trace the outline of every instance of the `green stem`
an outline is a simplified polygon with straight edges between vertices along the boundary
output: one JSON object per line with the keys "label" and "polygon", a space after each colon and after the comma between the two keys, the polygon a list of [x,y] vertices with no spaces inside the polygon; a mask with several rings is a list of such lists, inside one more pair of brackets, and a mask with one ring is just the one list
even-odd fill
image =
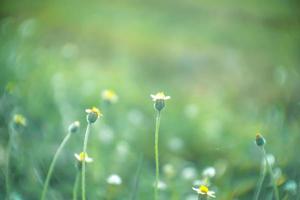
{"label": "green stem", "polygon": [[80,177],[80,172],[79,170],[76,174],[75,183],[74,182],[73,193],[73,200],[77,200],[77,196],[78,188]]}
{"label": "green stem", "polygon": [[155,157],[156,169],[156,173],[155,190],[155,200],[158,200],[158,190],[159,174],[159,151],[158,147],[159,135],[160,117],[160,113],[158,110],[156,118],[155,139]]}
{"label": "green stem", "polygon": [[41,200],[44,200],[45,198],[49,183],[54,167],[57,159],[63,148],[67,142],[71,135],[70,131],[65,137],[60,145],[57,150],[50,165],[47,175],[44,185],[41,197]]}
{"label": "green stem", "polygon": [[258,200],[259,196],[263,183],[265,176],[266,169],[265,164],[263,159],[262,161],[261,172],[257,187],[257,189],[255,193],[254,200]]}
{"label": "green stem", "polygon": [[276,184],[276,180],[275,180],[272,168],[268,161],[265,149],[264,148],[263,146],[262,149],[262,150],[265,161],[269,171],[272,182],[273,187],[275,195],[275,199],[278,200],[279,200],[279,194],[278,189]]}
{"label": "green stem", "polygon": [[[85,200],[86,199],[85,184],[86,166],[86,163],[84,159],[82,162],[82,175],[81,173],[82,177],[82,200]],[[83,151],[84,154],[87,155],[87,144],[90,131],[90,127],[91,125],[88,121],[88,125],[87,126],[84,140]]]}
{"label": "green stem", "polygon": [[198,194],[198,200],[208,200],[209,199],[208,195],[206,195]]}
{"label": "green stem", "polygon": [[6,171],[5,175],[6,185],[6,199],[9,200],[10,192],[10,157],[12,146],[11,135],[9,135],[7,150]]}

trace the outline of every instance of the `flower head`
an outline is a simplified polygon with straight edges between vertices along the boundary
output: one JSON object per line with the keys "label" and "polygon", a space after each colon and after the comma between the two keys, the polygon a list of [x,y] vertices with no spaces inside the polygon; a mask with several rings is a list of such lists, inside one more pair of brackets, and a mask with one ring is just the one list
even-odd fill
{"label": "flower head", "polygon": [[152,99],[155,103],[154,104],[155,109],[159,111],[160,112],[165,106],[165,100],[168,100],[172,97],[168,96],[164,96],[166,95],[162,92],[159,92],[154,95],[152,94],[150,95]]}
{"label": "flower head", "polygon": [[215,176],[216,175],[216,171],[214,167],[208,167],[204,169],[202,173],[202,177],[203,176],[206,178],[211,178]]}
{"label": "flower head", "polygon": [[122,180],[120,176],[116,174],[114,174],[110,175],[107,179],[107,183],[113,185],[120,185],[122,182]]}
{"label": "flower head", "polygon": [[75,157],[80,163],[84,161],[85,162],[89,163],[93,161],[93,159],[89,157],[88,158],[88,154],[84,152],[79,153],[81,154],[77,154],[75,153],[74,155]]}
{"label": "flower head", "polygon": [[154,95],[152,94],[150,95],[153,101],[162,100],[168,100],[172,97],[168,96],[164,96],[166,95],[162,92],[159,92]]}
{"label": "flower head", "polygon": [[87,119],[88,123],[94,123],[99,117],[103,116],[99,109],[95,107],[90,108],[92,109],[87,109],[85,110],[87,114]]}
{"label": "flower head", "polygon": [[70,133],[76,133],[78,130],[80,126],[80,122],[78,121],[73,122],[72,124],[70,124],[68,129]]}
{"label": "flower head", "polygon": [[202,195],[209,197],[215,198],[216,196],[215,197],[215,193],[214,191],[210,191],[207,186],[203,185],[200,185],[198,188],[196,187],[191,188],[199,194]]}
{"label": "flower head", "polygon": [[105,89],[107,90],[102,91],[101,96],[103,100],[109,103],[116,103],[118,101],[118,97],[116,93],[114,92],[116,91]]}
{"label": "flower head", "polygon": [[16,127],[25,127],[26,125],[27,124],[26,119],[23,115],[19,114],[15,114],[13,118],[13,122]]}
{"label": "flower head", "polygon": [[255,141],[257,146],[264,146],[266,142],[266,141],[262,135],[258,133],[257,133]]}

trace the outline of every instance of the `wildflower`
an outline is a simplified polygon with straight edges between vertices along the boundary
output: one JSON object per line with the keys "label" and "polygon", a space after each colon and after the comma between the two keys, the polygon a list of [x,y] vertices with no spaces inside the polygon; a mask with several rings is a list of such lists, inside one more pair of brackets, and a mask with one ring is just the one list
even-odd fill
{"label": "wildflower", "polygon": [[216,196],[215,197],[215,193],[214,191],[210,191],[207,186],[201,185],[197,188],[195,187],[191,188],[199,194],[199,195],[203,195],[209,197],[215,198]]}
{"label": "wildflower", "polygon": [[202,173],[202,175],[206,178],[211,178],[215,176],[216,175],[216,171],[214,167],[208,167],[204,169]]}
{"label": "wildflower", "polygon": [[157,188],[160,190],[166,190],[167,188],[167,184],[165,182],[161,181],[159,181],[157,185]]}
{"label": "wildflower", "polygon": [[298,194],[297,193],[297,185],[296,181],[292,180],[290,180],[286,182],[283,188],[284,190],[294,195]]}
{"label": "wildflower", "polygon": [[81,154],[77,154],[75,153],[74,155],[75,157],[80,163],[84,161],[85,162],[89,163],[93,161],[93,159],[89,157],[88,158],[88,154],[84,152],[79,153]]}
{"label": "wildflower", "polygon": [[90,108],[92,109],[87,109],[85,110],[87,114],[87,119],[88,123],[94,123],[99,117],[103,116],[99,109],[95,107]]}
{"label": "wildflower", "polygon": [[[266,157],[268,162],[272,167],[275,163],[275,159],[274,155],[270,154],[267,154]],[[264,162],[265,166],[267,164],[265,160]]]}
{"label": "wildflower", "polygon": [[78,121],[76,121],[71,124],[70,125],[68,129],[70,133],[76,133],[78,130],[80,126],[80,122]]}
{"label": "wildflower", "polygon": [[122,180],[120,176],[116,174],[114,174],[110,175],[107,179],[107,183],[113,185],[120,185],[122,182]]}
{"label": "wildflower", "polygon": [[256,136],[256,137],[255,141],[257,146],[265,146],[263,145],[267,142],[266,141],[262,135],[258,133]]}
{"label": "wildflower", "polygon": [[25,127],[27,123],[26,124],[26,119],[23,115],[19,114],[15,114],[13,118],[13,122],[16,127]]}
{"label": "wildflower", "polygon": [[171,164],[167,164],[163,166],[163,171],[166,175],[166,176],[170,178],[173,177],[174,177],[175,173],[176,173],[173,165]]}
{"label": "wildflower", "polygon": [[156,109],[160,112],[165,106],[165,100],[168,100],[172,97],[168,96],[164,96],[166,95],[162,92],[158,92],[158,93],[154,95],[152,94],[150,95],[152,99],[155,103],[154,104],[155,109]]}
{"label": "wildflower", "polygon": [[185,167],[182,171],[181,176],[182,174],[182,177],[186,180],[190,180],[194,179],[197,175],[197,172],[195,168],[193,167]]}
{"label": "wildflower", "polygon": [[118,101],[118,97],[116,93],[114,92],[116,91],[105,89],[107,90],[102,91],[101,96],[104,101],[110,103],[116,103]]}

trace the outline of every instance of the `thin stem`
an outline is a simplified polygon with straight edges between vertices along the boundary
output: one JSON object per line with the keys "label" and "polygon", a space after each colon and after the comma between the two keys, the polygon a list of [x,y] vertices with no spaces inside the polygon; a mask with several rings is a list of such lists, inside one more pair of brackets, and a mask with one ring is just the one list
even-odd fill
{"label": "thin stem", "polygon": [[44,200],[45,198],[49,183],[51,177],[56,161],[62,150],[65,145],[69,139],[71,135],[70,131],[65,137],[60,145],[57,150],[50,165],[47,175],[44,185],[41,197],[41,200]]}
{"label": "thin stem", "polygon": [[73,200],[77,200],[77,196],[79,183],[80,177],[80,172],[79,170],[76,174],[75,183],[74,182],[73,193]]}
{"label": "thin stem", "polygon": [[[85,200],[86,199],[85,184],[86,166],[86,164],[85,159],[83,159],[82,164],[82,175],[81,173],[82,177],[82,200]],[[90,131],[90,127],[91,125],[88,121],[88,125],[87,126],[84,140],[83,151],[84,154],[87,155],[87,144]]]}
{"label": "thin stem", "polygon": [[143,162],[144,157],[142,153],[140,155],[138,167],[136,173],[136,174],[134,182],[132,195],[131,200],[135,200],[136,198],[138,189],[140,176],[141,174],[141,170]]}
{"label": "thin stem", "polygon": [[198,194],[198,200],[208,200],[209,199],[208,195],[206,195]]}
{"label": "thin stem", "polygon": [[275,195],[275,199],[278,200],[279,200],[279,194],[278,189],[276,185],[276,183],[273,172],[272,168],[268,161],[265,149],[264,148],[263,146],[262,149],[262,150],[264,158],[270,174],[271,178],[274,191]]}
{"label": "thin stem", "polygon": [[156,173],[155,190],[155,200],[158,200],[158,190],[159,174],[159,151],[158,147],[159,135],[160,117],[160,113],[158,110],[156,118],[155,139],[155,157],[156,169]]}
{"label": "thin stem", "polygon": [[12,146],[12,141],[11,141],[12,139],[10,134],[9,136],[7,150],[6,171],[5,175],[6,185],[6,199],[8,200],[10,195],[10,157]]}
{"label": "thin stem", "polygon": [[263,183],[265,176],[266,171],[266,167],[264,166],[266,166],[264,162],[264,158],[262,161],[261,172],[257,187],[254,198],[254,200],[258,200],[259,196]]}

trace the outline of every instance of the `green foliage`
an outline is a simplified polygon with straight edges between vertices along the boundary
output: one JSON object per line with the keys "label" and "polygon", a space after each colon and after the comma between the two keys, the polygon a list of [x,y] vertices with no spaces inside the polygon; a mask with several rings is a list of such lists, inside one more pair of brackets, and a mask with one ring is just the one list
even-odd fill
{"label": "green foliage", "polygon": [[[81,125],[79,133],[74,134],[58,158],[48,192],[48,199],[71,199],[77,171],[74,154],[82,151],[84,132],[86,121],[85,108],[99,107],[104,115],[93,126],[88,144],[88,153],[95,161],[87,165],[86,180],[87,199],[129,199],[136,194],[136,199],[153,200],[155,173],[154,144],[155,112],[150,95],[162,90],[171,97],[162,111],[159,140],[160,178],[167,184],[167,189],[160,191],[161,199],[182,200],[197,194],[192,190],[193,181],[201,179],[202,170],[208,166],[214,166],[217,172],[211,183],[218,199],[253,199],[261,165],[261,155],[255,144],[255,134],[261,132],[267,140],[265,148],[275,156],[274,174],[279,167],[282,173],[277,180],[281,197],[287,199],[296,199],[300,196],[286,189],[285,184],[293,179],[299,186],[300,176],[300,161],[297,151],[300,139],[300,65],[299,54],[300,30],[298,6],[297,1],[243,1],[229,0],[220,2],[191,0],[185,1],[50,1],[14,0],[1,2],[0,11],[0,168],[0,199],[5,199],[5,170],[11,120],[16,113],[26,117],[26,127],[15,135],[10,153],[10,180],[13,199],[39,199],[49,165],[58,146],[67,132],[71,122],[78,120]],[[119,97],[117,103],[107,104],[101,98],[101,90],[114,89]],[[272,188],[267,175],[261,190],[261,199],[272,199]],[[110,175],[116,173],[122,177],[122,184],[118,186],[109,185],[106,180]],[[170,177],[162,169],[167,164],[174,166],[174,176]],[[192,174],[190,179],[186,174]]]}

